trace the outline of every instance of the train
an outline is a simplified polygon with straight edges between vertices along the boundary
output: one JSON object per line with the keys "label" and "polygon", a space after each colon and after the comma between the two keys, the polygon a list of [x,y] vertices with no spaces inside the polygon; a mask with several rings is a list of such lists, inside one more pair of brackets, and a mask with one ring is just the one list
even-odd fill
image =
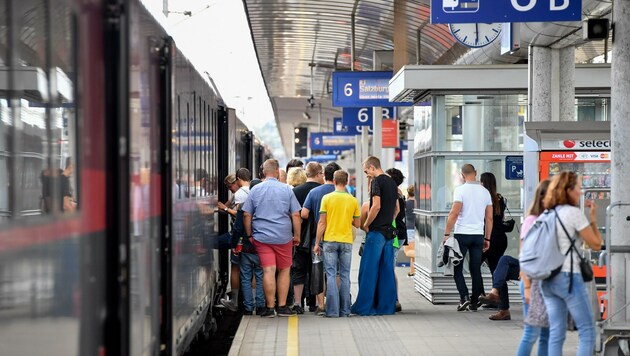
{"label": "train", "polygon": [[166,31],[138,0],[9,0],[0,3],[0,155],[0,353],[4,355],[94,356],[115,355],[184,355],[194,338],[216,330],[219,301],[228,286],[229,252],[216,249],[216,238],[229,230],[227,216],[217,213],[217,202],[229,200],[222,178],[245,166],[256,176],[260,164],[272,154],[225,104],[210,76],[195,69]]}

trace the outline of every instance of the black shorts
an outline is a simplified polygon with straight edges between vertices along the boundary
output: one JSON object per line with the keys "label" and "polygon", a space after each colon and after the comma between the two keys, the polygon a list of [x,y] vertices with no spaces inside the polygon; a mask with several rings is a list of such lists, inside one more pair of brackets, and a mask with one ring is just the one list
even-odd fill
{"label": "black shorts", "polygon": [[306,284],[306,278],[307,274],[310,270],[312,262],[312,259],[310,251],[305,251],[296,249],[293,257],[292,268],[292,281],[294,285]]}

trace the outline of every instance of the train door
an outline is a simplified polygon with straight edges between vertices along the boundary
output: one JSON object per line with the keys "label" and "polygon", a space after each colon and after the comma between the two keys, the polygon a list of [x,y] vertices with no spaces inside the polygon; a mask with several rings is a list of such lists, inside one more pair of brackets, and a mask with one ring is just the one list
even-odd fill
{"label": "train door", "polygon": [[163,42],[161,35],[153,26],[146,26],[153,23],[144,11],[138,11],[131,22],[131,32],[141,35],[131,37],[130,49],[129,98],[130,105],[129,120],[129,208],[130,212],[129,227],[130,331],[130,354],[143,356],[158,355],[160,347],[160,305],[159,301],[161,277],[160,263],[161,259],[162,228],[163,184],[161,155],[163,144],[161,134],[163,127],[161,108],[162,94],[162,74],[161,70]]}
{"label": "train door", "polygon": [[162,355],[168,355],[173,348],[172,305],[169,301],[173,300],[172,267],[171,253],[173,244],[171,231],[172,225],[172,208],[175,194],[177,193],[173,179],[174,175],[172,161],[172,119],[173,77],[172,65],[173,61],[173,42],[170,37],[165,39],[160,50],[160,120],[162,128],[160,135],[161,144],[163,148],[160,155],[162,184],[162,205],[161,209],[162,225],[160,263],[160,326],[160,347]]}

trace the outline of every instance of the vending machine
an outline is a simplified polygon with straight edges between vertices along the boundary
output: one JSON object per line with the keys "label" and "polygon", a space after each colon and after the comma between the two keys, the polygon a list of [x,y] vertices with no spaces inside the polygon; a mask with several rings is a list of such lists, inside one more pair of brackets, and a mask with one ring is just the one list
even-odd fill
{"label": "vending machine", "polygon": [[[526,192],[537,185],[540,180],[552,177],[562,171],[571,171],[577,173],[582,184],[582,196],[580,207],[588,217],[589,209],[584,202],[591,200],[597,204],[597,224],[605,241],[606,208],[610,203],[611,169],[610,136],[610,122],[527,122],[524,127],[526,132],[524,157],[525,175],[524,184]],[[599,252],[587,250],[585,257],[590,258],[593,263],[593,268],[595,279],[593,294],[597,293],[597,299],[598,319],[605,319],[606,313],[606,301],[603,297],[606,285],[606,265],[599,267]],[[531,203],[531,199],[524,199]]]}

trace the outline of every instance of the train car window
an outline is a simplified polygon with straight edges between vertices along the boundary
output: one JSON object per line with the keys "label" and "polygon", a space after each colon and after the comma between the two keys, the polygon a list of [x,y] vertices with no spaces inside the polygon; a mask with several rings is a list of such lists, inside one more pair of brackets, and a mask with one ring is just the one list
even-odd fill
{"label": "train car window", "polygon": [[[0,33],[0,66],[14,68],[0,85],[0,165],[0,221],[10,217],[31,216],[46,214],[66,214],[76,211],[78,198],[78,182],[75,170],[77,151],[77,123],[75,99],[77,69],[75,64],[76,50],[76,29],[74,15],[65,0],[54,0],[50,2],[26,1],[12,8],[13,13],[9,14],[6,2],[0,3],[0,12],[3,23],[12,25]],[[13,36],[14,42],[8,42],[8,36]],[[4,16],[11,16],[11,22]],[[45,20],[53,17],[55,21]],[[20,85],[19,91],[14,89]]]}
{"label": "train car window", "polygon": [[184,182],[182,178],[181,153],[181,143],[182,139],[181,132],[181,102],[180,97],[181,96],[177,95],[176,106],[177,113],[174,116],[175,123],[174,121],[173,126],[175,128],[173,142],[173,148],[174,162],[173,167],[174,171],[172,176],[175,177],[176,192],[174,196],[175,199],[182,199],[183,186]]}

